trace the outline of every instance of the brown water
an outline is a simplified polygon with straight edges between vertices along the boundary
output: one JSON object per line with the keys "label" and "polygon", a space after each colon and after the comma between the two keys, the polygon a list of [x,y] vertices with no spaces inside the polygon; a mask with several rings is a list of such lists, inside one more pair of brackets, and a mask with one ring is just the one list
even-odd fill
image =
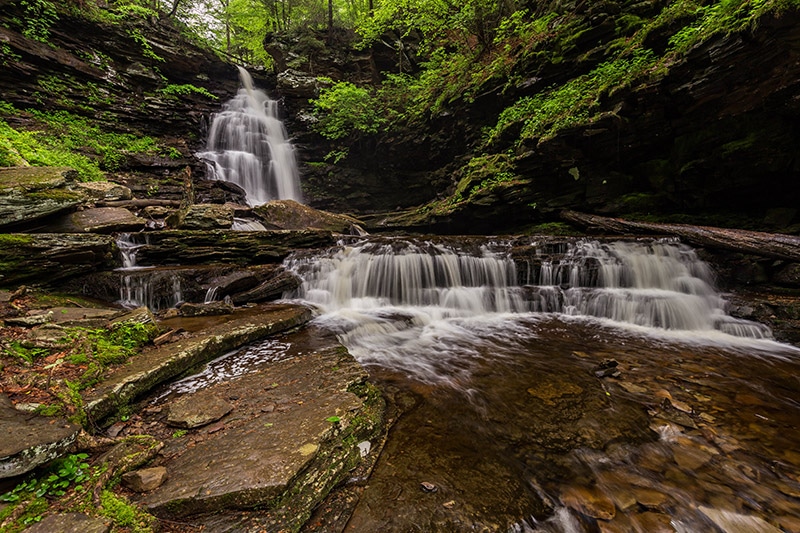
{"label": "brown water", "polygon": [[292,260],[286,264],[305,279],[297,296],[320,307],[317,324],[334,332],[404,413],[393,427],[372,475],[349,490],[356,507],[345,529],[354,532],[459,531],[629,532],[737,532],[800,531],[800,350],[773,342],[767,327],[729,317],[724,297],[714,289],[713,274],[692,249],[672,241],[607,242],[579,241],[555,247],[534,242],[472,241],[466,244],[398,238],[348,243],[322,256]]}
{"label": "brown water", "polygon": [[[798,531],[800,522],[800,360],[796,351],[771,343],[729,346],[681,342],[638,334],[584,320],[530,315],[492,320],[489,324],[466,323],[476,350],[464,355],[470,376],[457,383],[426,384],[380,366],[372,366],[373,377],[387,390],[413,405],[395,426],[347,527],[347,531],[718,531]],[[619,377],[595,377],[597,366],[610,358],[618,362]],[[432,483],[436,491],[427,493],[421,483]]]}

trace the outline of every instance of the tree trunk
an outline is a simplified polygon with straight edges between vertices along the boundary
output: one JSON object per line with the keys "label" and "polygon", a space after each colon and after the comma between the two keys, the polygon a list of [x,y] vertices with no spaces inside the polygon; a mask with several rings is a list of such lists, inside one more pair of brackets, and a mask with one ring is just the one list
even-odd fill
{"label": "tree trunk", "polygon": [[800,237],[789,235],[743,230],[681,224],[669,224],[628,221],[617,218],[604,217],[571,211],[561,212],[561,218],[571,223],[587,228],[622,234],[626,233],[671,235],[676,236],[689,243],[710,248],[722,249],[768,257],[783,259],[794,262],[800,262]]}

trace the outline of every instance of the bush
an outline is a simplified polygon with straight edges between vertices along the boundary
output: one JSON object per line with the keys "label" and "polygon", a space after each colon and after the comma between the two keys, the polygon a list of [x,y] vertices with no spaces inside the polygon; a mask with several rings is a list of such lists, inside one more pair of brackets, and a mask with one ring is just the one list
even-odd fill
{"label": "bush", "polygon": [[354,133],[374,134],[381,130],[385,120],[378,112],[379,104],[367,89],[358,87],[349,82],[338,82],[328,88],[322,89],[319,98],[311,101],[314,107],[314,116],[319,120],[313,128],[322,136],[332,140],[338,140],[348,137]]}

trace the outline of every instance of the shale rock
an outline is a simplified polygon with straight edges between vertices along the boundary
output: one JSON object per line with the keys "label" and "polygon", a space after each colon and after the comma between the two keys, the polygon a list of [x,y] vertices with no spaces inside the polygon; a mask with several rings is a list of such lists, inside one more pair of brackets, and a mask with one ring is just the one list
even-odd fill
{"label": "shale rock", "polygon": [[350,216],[332,213],[315,209],[292,200],[276,200],[264,204],[253,209],[254,214],[259,217],[267,229],[297,230],[306,229],[315,229],[326,230],[338,233],[354,234],[354,226],[364,225],[361,221]]}
{"label": "shale rock", "polygon": [[167,470],[164,466],[148,468],[125,473],[121,479],[123,484],[129,489],[140,493],[152,491],[162,485],[167,478]]}
{"label": "shale rock", "polygon": [[284,293],[296,289],[300,284],[299,278],[290,272],[282,271],[274,277],[265,281],[257,286],[247,291],[232,296],[233,304],[240,305],[247,303],[254,303],[278,299],[282,297]]}
{"label": "shale rock", "polygon": [[69,233],[82,233],[87,232],[108,234],[112,233],[138,231],[144,228],[147,221],[134,215],[127,209],[119,207],[102,207],[82,210],[71,214],[64,217],[53,225],[53,231]]}
{"label": "shale rock", "polygon": [[185,303],[180,305],[179,309],[181,316],[190,317],[231,314],[234,310],[234,308],[232,304],[222,301],[214,301],[216,302],[204,303]]}
{"label": "shale rock", "polygon": [[113,237],[93,234],[5,234],[0,236],[0,284],[4,286],[13,286],[32,282],[37,283],[60,284],[63,280],[103,269],[113,269],[116,265],[116,248]]}
{"label": "shale rock", "polygon": [[12,402],[4,395],[0,395],[0,478],[5,478],[19,476],[66,453],[77,436],[80,428],[72,425],[61,419],[50,418],[22,412],[14,408]]}
{"label": "shale rock", "polygon": [[111,529],[111,521],[97,518],[90,517],[81,513],[65,513],[61,514],[49,515],[34,525],[24,530],[25,533],[108,533]]}
{"label": "shale rock", "polygon": [[189,230],[199,230],[230,229],[233,223],[234,213],[233,209],[229,205],[207,204],[196,204],[191,206],[185,211],[181,211],[167,218],[167,222],[171,227]]}
{"label": "shale rock", "polygon": [[192,429],[206,425],[216,421],[222,418],[233,410],[233,406],[224,400],[216,396],[210,395],[188,395],[181,398],[170,405],[167,420],[168,425],[181,428]]}
{"label": "shale rock", "polygon": [[97,181],[99,182],[80,182],[75,184],[75,189],[84,191],[94,199],[101,201],[111,201],[130,200],[132,196],[131,190],[127,187],[123,185],[111,182]]}
{"label": "shale rock", "polygon": [[90,198],[86,191],[73,189],[73,184],[77,174],[73,169],[58,167],[13,167],[9,168],[0,168],[0,228],[21,228],[29,226],[46,217],[75,210],[76,208],[89,202]]}

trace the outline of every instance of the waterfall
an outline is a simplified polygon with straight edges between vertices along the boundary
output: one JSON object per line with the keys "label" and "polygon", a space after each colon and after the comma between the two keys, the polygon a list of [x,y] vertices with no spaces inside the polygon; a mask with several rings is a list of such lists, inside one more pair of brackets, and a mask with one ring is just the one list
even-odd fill
{"label": "waterfall", "polygon": [[148,244],[148,236],[144,235],[143,242],[137,242],[133,235],[124,232],[117,237],[117,245],[120,252],[122,267],[116,270],[120,273],[120,291],[119,302],[123,307],[130,308],[145,306],[154,311],[172,307],[183,300],[183,295],[180,278],[177,273],[168,269],[158,269],[154,267],[144,267],[137,264],[136,252],[142,247]]}
{"label": "waterfall", "polygon": [[728,317],[724,300],[714,288],[713,273],[691,248],[672,241],[602,243],[595,241],[520,246],[519,242],[461,240],[460,244],[385,238],[343,243],[320,256],[297,254],[283,264],[303,280],[297,291],[284,296],[299,298],[318,307],[322,313],[315,321],[333,331],[359,362],[397,371],[424,382],[462,386],[470,380],[471,370],[487,352],[501,358],[519,340],[531,337],[529,321],[551,316],[562,320],[589,319],[617,328],[622,327],[634,333],[657,334],[689,342],[733,344],[759,342],[772,336],[764,325]]}
{"label": "waterfall", "polygon": [[600,243],[596,241],[580,241],[568,245],[558,259],[542,257],[535,245],[533,259],[520,266],[510,256],[511,243],[485,243],[476,250],[466,252],[448,245],[402,240],[375,242],[365,240],[352,245],[345,245],[320,258],[291,260],[288,264],[304,281],[295,295],[321,307],[325,312],[417,307],[433,308],[445,316],[474,316],[489,313],[556,313],[605,319],[615,323],[667,330],[702,331],[720,331],[734,336],[771,339],[771,332],[763,325],[732,318],[725,313],[726,303],[714,288],[713,273],[691,248],[671,241]]}
{"label": "waterfall", "polygon": [[270,98],[263,92],[254,88],[253,80],[246,70],[239,66],[240,77],[243,86],[235,97],[224,105],[222,111],[214,116],[208,136],[206,152],[198,153],[198,157],[206,161],[211,178],[232,182],[240,186],[246,191],[249,205],[258,205],[277,199],[291,199],[300,201],[299,174],[293,147],[288,139],[286,130],[278,115],[278,103]]}

